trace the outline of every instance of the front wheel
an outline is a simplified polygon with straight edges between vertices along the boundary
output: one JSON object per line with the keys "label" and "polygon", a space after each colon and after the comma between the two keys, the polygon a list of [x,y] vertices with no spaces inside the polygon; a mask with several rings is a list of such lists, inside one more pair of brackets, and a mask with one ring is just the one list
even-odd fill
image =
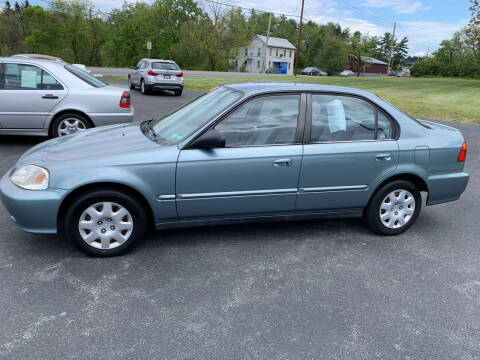
{"label": "front wheel", "polygon": [[414,224],[421,210],[422,200],[420,192],[414,183],[405,180],[397,180],[386,184],[379,189],[373,196],[366,210],[365,218],[370,228],[376,233],[383,235],[396,235],[405,231]]}
{"label": "front wheel", "polygon": [[66,234],[81,250],[90,255],[105,257],[119,255],[127,251],[135,243],[142,239],[147,227],[145,210],[139,200],[127,193],[114,190],[95,190],[83,194],[74,200],[67,210],[64,221]]}
{"label": "front wheel", "polygon": [[130,75],[128,78],[128,87],[133,90],[134,88],[135,90],[135,85],[132,83]]}

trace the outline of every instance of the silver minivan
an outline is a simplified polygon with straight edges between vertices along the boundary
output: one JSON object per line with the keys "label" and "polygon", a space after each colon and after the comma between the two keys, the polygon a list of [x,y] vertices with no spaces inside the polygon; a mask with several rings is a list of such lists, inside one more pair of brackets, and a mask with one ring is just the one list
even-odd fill
{"label": "silver minivan", "polygon": [[183,90],[184,84],[183,72],[175,62],[171,60],[153,59],[142,59],[136,66],[132,67],[128,76],[128,83],[131,90],[138,86],[143,94],[147,94],[153,90],[170,90],[174,91],[175,95],[180,96]]}
{"label": "silver minivan", "polygon": [[109,86],[93,76],[72,65],[59,60],[38,59],[16,56],[18,57],[0,57],[0,134],[58,136],[63,136],[92,127],[133,121],[134,110],[130,102],[130,93],[128,89]]}

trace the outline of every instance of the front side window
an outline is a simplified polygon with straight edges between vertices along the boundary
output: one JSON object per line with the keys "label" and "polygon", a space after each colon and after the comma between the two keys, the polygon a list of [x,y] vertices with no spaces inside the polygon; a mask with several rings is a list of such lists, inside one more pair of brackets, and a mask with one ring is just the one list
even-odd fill
{"label": "front side window", "polygon": [[294,144],[298,120],[300,103],[300,95],[279,95],[277,96],[263,96],[252,100],[243,105],[217,125],[215,129],[224,135],[227,147],[256,146],[288,144]]}
{"label": "front side window", "polygon": [[4,89],[31,90],[60,90],[64,88],[55,78],[45,71],[36,66],[20,64],[4,64],[4,72],[2,81]]}
{"label": "front side window", "polygon": [[376,129],[375,118],[376,108],[366,101],[353,97],[333,95],[312,95],[312,119],[311,142],[349,141],[375,140]]}
{"label": "front side window", "polygon": [[170,142],[179,142],[204,125],[215,116],[242,97],[242,93],[227,87],[222,87],[218,89],[201,96],[159,120],[155,120],[152,125],[156,135]]}

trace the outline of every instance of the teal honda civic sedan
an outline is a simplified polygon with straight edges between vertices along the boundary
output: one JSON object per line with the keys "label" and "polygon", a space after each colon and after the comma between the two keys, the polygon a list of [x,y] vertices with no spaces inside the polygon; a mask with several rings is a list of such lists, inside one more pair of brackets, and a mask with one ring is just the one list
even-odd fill
{"label": "teal honda civic sedan", "polygon": [[203,95],[161,119],[97,128],[44,142],[27,151],[1,180],[0,189],[2,200],[13,221],[23,230],[36,233],[63,233],[89,255],[108,256],[123,253],[143,237],[146,230],[243,222],[343,217],[362,217],[374,232],[383,235],[396,235],[411,227],[419,215],[422,204],[421,192],[428,193],[426,206],[457,200],[467,187],[469,176],[464,170],[467,146],[461,133],[456,129],[430,121],[411,118],[392,105],[371,93],[351,88],[295,83],[243,83],[222,86]]}

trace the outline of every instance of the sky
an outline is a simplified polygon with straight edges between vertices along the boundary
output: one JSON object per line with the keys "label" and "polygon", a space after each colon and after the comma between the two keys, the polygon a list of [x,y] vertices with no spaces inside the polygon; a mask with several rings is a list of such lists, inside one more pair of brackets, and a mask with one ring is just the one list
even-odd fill
{"label": "sky", "polygon": [[[442,40],[451,38],[454,33],[466,25],[470,17],[469,6],[469,0],[305,0],[305,6],[304,15],[306,19],[321,23],[333,22],[349,28],[353,31],[360,31],[365,34],[380,35],[387,31],[393,32],[393,23],[397,22],[396,38],[405,36],[409,37],[409,54],[422,56],[437,49]],[[249,8],[287,14],[300,14],[301,0],[216,0],[218,1]],[[122,1],[116,0],[90,0],[98,9],[108,11],[115,7],[121,7]],[[45,2],[41,0],[31,0],[30,3],[45,6]]]}

